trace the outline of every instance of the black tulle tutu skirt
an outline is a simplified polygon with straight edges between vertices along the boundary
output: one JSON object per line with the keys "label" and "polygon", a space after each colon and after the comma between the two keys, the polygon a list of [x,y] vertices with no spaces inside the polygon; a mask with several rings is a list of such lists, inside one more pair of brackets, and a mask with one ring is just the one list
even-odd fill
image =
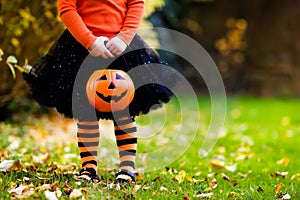
{"label": "black tulle tutu skirt", "polygon": [[[133,39],[130,45],[121,56],[111,59],[106,59],[91,56],[85,48],[73,38],[71,34],[66,30],[49,50],[47,54],[39,59],[33,67],[31,74],[24,74],[24,78],[29,84],[33,98],[40,104],[49,107],[55,107],[59,113],[61,113],[67,117],[83,120],[93,120],[95,117],[105,119],[113,119],[117,115],[129,115],[133,117],[148,113],[151,109],[155,109],[161,107],[163,103],[167,103],[173,95],[170,85],[173,85],[172,74],[168,65],[160,60],[157,54],[137,35]],[[119,111],[115,113],[97,111],[88,102],[85,90],[86,84],[91,74],[96,70],[102,69],[118,69],[127,72],[133,81],[135,88],[135,94],[133,99],[129,106],[123,111]]]}

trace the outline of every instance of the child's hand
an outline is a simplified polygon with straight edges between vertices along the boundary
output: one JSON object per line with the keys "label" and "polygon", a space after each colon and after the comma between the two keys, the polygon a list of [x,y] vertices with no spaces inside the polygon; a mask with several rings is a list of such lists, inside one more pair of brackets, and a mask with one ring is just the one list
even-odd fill
{"label": "child's hand", "polygon": [[106,41],[110,40],[106,37],[100,36],[101,37],[97,37],[97,38],[88,49],[89,53],[93,56],[100,56],[104,58],[111,58],[115,56],[107,49],[105,45],[105,41]]}
{"label": "child's hand", "polygon": [[119,55],[123,53],[127,47],[126,43],[121,39],[118,37],[116,36],[114,37],[110,40],[107,42],[106,47],[111,53],[115,55]]}

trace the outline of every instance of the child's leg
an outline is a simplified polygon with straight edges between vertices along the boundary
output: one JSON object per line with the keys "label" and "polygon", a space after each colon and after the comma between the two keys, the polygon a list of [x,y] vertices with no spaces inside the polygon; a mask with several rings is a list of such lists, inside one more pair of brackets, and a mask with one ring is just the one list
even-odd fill
{"label": "child's leg", "polygon": [[114,120],[114,127],[117,144],[119,150],[120,162],[120,170],[118,174],[117,172],[117,180],[120,179],[125,179],[125,181],[131,179],[132,182],[134,178],[135,162],[137,143],[136,124],[134,119],[129,117],[124,117],[126,118],[121,118],[117,120]]}
{"label": "child's leg", "polygon": [[82,165],[82,171],[81,169],[80,175],[87,175],[92,178],[95,178],[97,173],[97,156],[99,140],[99,126],[98,121],[80,121],[78,122],[77,123],[78,131],[77,135],[78,139],[78,145],[80,153]]}

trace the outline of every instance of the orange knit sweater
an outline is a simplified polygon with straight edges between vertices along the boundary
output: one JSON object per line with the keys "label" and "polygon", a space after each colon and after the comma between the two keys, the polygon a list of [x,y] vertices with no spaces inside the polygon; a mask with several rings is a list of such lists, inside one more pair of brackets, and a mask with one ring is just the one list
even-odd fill
{"label": "orange knit sweater", "polygon": [[58,12],[60,17],[67,28],[77,41],[81,43],[85,48],[89,48],[91,44],[95,41],[97,36],[105,36],[109,38],[113,37],[117,35],[128,45],[136,32],[142,19],[144,10],[144,0],[58,0]]}

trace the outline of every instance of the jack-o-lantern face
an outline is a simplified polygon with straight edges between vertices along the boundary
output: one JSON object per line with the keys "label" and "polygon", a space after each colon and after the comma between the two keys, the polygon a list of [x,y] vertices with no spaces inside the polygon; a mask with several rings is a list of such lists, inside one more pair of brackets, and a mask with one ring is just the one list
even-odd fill
{"label": "jack-o-lantern face", "polygon": [[96,108],[99,112],[111,112],[124,110],[128,106],[132,100],[134,96],[134,85],[128,74],[123,71],[119,70],[111,70],[105,69],[107,70],[98,70],[93,73],[90,77],[87,83],[86,87],[86,91],[89,103]]}

